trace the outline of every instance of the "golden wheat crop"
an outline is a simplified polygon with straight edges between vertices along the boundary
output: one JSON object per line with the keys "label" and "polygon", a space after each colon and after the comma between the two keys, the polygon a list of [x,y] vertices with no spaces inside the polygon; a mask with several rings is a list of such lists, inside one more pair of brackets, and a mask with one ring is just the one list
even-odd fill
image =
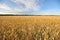
{"label": "golden wheat crop", "polygon": [[60,40],[60,16],[0,16],[0,40]]}

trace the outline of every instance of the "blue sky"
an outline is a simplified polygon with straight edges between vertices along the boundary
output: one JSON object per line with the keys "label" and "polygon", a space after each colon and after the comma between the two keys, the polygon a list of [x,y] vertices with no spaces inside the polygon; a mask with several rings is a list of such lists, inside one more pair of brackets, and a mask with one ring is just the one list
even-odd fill
{"label": "blue sky", "polygon": [[28,14],[41,15],[60,15],[60,0],[0,0],[0,14]]}

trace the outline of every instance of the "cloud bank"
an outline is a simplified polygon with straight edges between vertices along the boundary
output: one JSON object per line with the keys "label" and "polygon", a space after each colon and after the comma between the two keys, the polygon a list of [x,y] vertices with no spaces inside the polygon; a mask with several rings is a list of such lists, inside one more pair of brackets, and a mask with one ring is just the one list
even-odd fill
{"label": "cloud bank", "polygon": [[[2,8],[3,10],[8,10],[9,12],[17,12],[18,13],[18,12],[33,12],[33,11],[39,11],[41,7],[40,6],[41,3],[40,2],[42,2],[42,0],[11,0],[10,1],[8,0],[9,1],[5,0],[5,3],[4,0],[2,0],[2,4],[0,3],[0,11]],[[10,2],[14,3],[14,4],[11,4]],[[11,6],[15,5],[14,7],[11,7]],[[12,5],[10,6],[10,5]],[[9,3],[8,2],[9,2]],[[10,5],[9,5],[10,4]]]}

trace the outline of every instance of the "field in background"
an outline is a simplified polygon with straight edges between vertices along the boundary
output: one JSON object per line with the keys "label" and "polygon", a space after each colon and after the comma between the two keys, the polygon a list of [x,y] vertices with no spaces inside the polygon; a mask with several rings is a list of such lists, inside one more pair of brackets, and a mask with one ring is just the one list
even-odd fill
{"label": "field in background", "polygon": [[60,40],[60,16],[0,16],[0,40]]}

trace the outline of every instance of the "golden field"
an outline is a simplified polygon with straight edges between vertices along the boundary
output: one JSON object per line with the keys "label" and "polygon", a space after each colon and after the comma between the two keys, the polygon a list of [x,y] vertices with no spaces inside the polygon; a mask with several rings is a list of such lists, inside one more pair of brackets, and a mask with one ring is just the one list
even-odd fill
{"label": "golden field", "polygon": [[60,16],[0,16],[0,40],[60,40]]}

